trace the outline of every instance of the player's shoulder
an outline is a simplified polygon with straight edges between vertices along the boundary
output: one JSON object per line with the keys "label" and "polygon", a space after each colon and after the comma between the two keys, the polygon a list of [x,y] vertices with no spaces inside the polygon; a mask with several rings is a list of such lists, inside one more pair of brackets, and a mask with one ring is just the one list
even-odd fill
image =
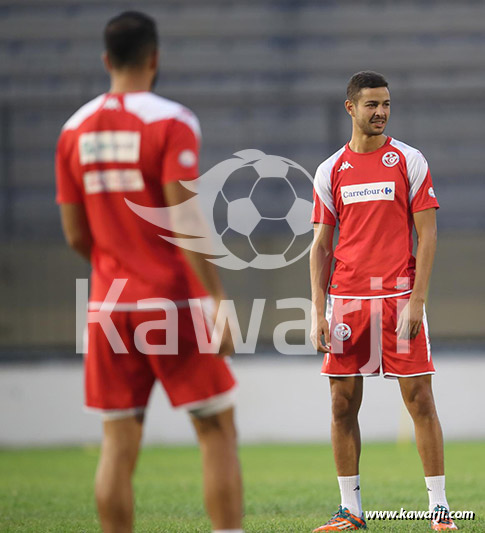
{"label": "player's shoulder", "polygon": [[144,92],[142,93],[130,93],[124,96],[124,105],[126,110],[134,114],[145,124],[151,124],[166,120],[173,119],[185,123],[198,137],[200,134],[200,126],[196,115],[190,109],[178,102],[171,100],[150,92]]}
{"label": "player's shoulder", "polygon": [[406,163],[411,164],[422,164],[427,165],[426,159],[422,153],[418,149],[407,144],[401,141],[394,138],[391,138],[389,145],[398,150],[405,157]]}
{"label": "player's shoulder", "polygon": [[339,161],[343,155],[346,149],[346,145],[338,150],[320,164],[317,168],[315,176],[315,179],[325,176],[330,177],[333,169]]}
{"label": "player's shoulder", "polygon": [[81,106],[65,123],[62,129],[63,131],[74,130],[81,126],[83,122],[96,112],[100,107],[103,101],[105,95],[100,95]]}

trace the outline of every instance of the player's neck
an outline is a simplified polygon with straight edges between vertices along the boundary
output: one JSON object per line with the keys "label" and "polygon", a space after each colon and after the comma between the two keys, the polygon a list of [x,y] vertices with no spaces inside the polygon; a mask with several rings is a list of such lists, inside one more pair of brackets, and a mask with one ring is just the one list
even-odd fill
{"label": "player's neck", "polygon": [[352,137],[349,143],[349,147],[353,152],[360,153],[366,153],[375,151],[384,146],[387,140],[387,136],[383,134],[375,136],[370,136],[361,134],[357,134],[354,131]]}
{"label": "player's neck", "polygon": [[152,82],[152,76],[142,72],[138,73],[128,72],[121,72],[111,76],[110,93],[120,93],[143,92],[147,92],[151,90]]}

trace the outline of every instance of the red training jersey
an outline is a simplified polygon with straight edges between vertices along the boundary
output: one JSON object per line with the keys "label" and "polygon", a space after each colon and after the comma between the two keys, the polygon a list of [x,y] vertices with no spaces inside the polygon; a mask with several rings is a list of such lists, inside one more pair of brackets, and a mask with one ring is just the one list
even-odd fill
{"label": "red training jersey", "polygon": [[84,205],[94,241],[91,258],[92,269],[90,303],[95,305],[103,301],[114,279],[128,279],[119,301],[130,304],[148,298],[165,298],[178,300],[206,295],[205,291],[178,248],[158,236],[162,230],[139,217],[127,206],[125,199],[146,207],[166,207],[162,185],[169,182],[197,178],[200,131],[198,120],[192,112],[180,104],[147,92],[101,95],[80,108],[64,125],[58,143],[56,158],[57,203],[80,203]]}
{"label": "red training jersey", "polygon": [[376,151],[365,153],[354,153],[347,144],[319,166],[314,179],[314,205],[312,222],[336,225],[339,221],[339,238],[335,253],[335,267],[331,278],[329,294],[342,297],[387,297],[410,292],[413,285],[415,270],[415,259],[413,255],[413,213],[431,208],[439,208],[427,162],[419,151],[397,140],[388,137],[384,145]]}

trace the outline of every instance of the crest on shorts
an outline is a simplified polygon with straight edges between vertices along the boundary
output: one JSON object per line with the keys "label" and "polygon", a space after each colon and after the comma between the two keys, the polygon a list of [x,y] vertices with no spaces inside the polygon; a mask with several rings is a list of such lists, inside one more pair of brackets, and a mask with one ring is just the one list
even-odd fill
{"label": "crest on shorts", "polygon": [[337,340],[341,341],[345,341],[349,339],[351,337],[352,331],[349,325],[344,323],[340,323],[336,325],[334,329],[333,334]]}

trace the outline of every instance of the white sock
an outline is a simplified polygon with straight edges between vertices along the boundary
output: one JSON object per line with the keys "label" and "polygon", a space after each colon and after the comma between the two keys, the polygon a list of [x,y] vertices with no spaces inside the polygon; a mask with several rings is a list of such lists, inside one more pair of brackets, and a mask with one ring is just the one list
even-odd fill
{"label": "white sock", "polygon": [[213,533],[243,533],[245,532],[241,529],[222,529],[224,530],[218,529],[220,530],[213,530]]}
{"label": "white sock", "polygon": [[445,507],[449,510],[449,506],[446,498],[445,487],[445,475],[439,476],[433,476],[425,477],[425,482],[427,487],[429,499],[429,510],[432,512],[437,505],[441,505]]}
{"label": "white sock", "polygon": [[341,496],[341,503],[342,507],[346,508],[353,514],[359,517],[362,517],[362,511],[360,487],[360,474],[355,476],[339,476],[338,480]]}

